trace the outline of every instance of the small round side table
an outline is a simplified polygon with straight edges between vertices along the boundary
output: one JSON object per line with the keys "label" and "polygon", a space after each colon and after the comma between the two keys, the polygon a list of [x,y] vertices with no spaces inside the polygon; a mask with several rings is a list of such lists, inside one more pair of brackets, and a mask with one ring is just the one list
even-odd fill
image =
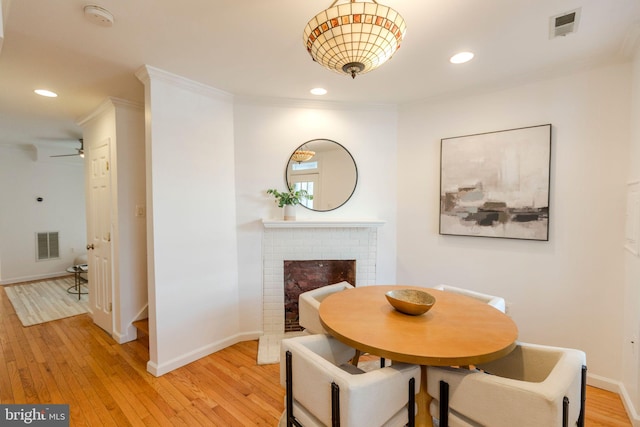
{"label": "small round side table", "polygon": [[88,264],[79,264],[67,268],[66,271],[74,274],[74,285],[69,287],[67,290],[67,292],[78,296],[78,300],[80,300],[82,295],[88,294],[88,291],[84,292],[82,290],[82,284],[87,281],[81,277],[82,273],[88,273]]}

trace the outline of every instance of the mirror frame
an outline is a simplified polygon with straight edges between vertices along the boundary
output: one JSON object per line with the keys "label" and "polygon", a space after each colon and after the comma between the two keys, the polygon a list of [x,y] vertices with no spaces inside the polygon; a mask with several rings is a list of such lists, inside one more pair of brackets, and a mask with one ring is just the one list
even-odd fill
{"label": "mirror frame", "polygon": [[345,205],[352,197],[357,187],[359,175],[357,165],[353,156],[345,146],[333,140],[325,138],[318,138],[309,140],[301,144],[293,150],[287,162],[285,169],[285,179],[286,187],[289,188],[289,168],[292,161],[293,152],[302,149],[304,146],[317,141],[324,141],[332,143],[336,145],[346,153],[352,161],[355,175],[355,180],[349,196],[340,204],[334,208],[321,210],[322,209],[313,209],[301,204],[306,209],[317,212],[329,212],[337,209]]}

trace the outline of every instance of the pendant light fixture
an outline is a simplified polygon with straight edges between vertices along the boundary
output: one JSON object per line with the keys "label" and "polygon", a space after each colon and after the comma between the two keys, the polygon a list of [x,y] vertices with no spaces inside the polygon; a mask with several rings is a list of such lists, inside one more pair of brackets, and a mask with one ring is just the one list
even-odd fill
{"label": "pendant light fixture", "polygon": [[375,69],[390,59],[400,46],[406,32],[406,23],[400,14],[392,8],[379,4],[374,0],[347,0],[347,3],[336,5],[340,0],[335,0],[328,9],[321,12],[309,21],[304,30],[303,39],[306,48],[313,60],[330,70],[355,77]]}
{"label": "pendant light fixture", "polygon": [[291,160],[295,161],[299,163],[304,162],[310,160],[316,153],[313,151],[307,149],[306,144],[305,144],[295,151],[294,152],[291,157]]}

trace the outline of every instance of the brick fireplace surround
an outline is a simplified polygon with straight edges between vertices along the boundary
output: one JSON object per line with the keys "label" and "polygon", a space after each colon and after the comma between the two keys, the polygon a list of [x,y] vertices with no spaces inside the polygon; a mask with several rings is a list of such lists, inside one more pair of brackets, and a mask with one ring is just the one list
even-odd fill
{"label": "brick fireplace surround", "polygon": [[376,281],[377,237],[377,229],[385,222],[376,220],[330,221],[288,221],[264,220],[263,251],[263,329],[265,335],[282,335],[284,331],[284,261],[313,260],[356,260],[356,286],[373,285]]}

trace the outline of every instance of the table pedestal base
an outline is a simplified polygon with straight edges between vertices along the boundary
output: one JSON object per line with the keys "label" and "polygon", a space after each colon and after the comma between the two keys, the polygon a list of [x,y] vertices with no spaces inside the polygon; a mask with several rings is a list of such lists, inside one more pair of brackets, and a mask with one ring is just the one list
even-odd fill
{"label": "table pedestal base", "polygon": [[433,422],[430,410],[430,405],[432,398],[427,391],[427,366],[421,364],[421,379],[419,392],[416,397],[416,402],[418,410],[415,422],[416,427],[433,427]]}

